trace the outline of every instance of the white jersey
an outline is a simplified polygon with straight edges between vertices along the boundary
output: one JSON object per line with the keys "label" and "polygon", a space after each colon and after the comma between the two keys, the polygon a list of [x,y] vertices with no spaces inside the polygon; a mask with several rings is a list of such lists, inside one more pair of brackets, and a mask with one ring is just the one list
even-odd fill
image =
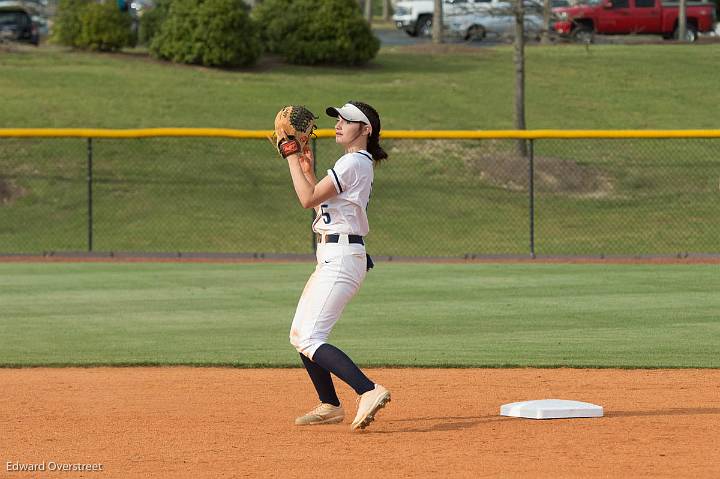
{"label": "white jersey", "polygon": [[365,236],[369,231],[369,225],[367,215],[367,208],[371,194],[374,172],[372,157],[367,151],[363,150],[359,152],[349,153],[342,156],[328,172],[338,194],[338,195],[323,202],[317,209],[317,216],[313,224],[313,232],[320,233],[350,234]]}

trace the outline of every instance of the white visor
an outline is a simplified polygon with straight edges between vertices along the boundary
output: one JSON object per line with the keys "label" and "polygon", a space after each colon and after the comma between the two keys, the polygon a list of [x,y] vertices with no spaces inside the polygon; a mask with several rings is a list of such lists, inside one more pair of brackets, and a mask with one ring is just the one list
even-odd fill
{"label": "white visor", "polygon": [[327,115],[337,118],[339,116],[343,118],[344,120],[352,122],[361,122],[371,126],[370,121],[364,113],[356,106],[347,102],[342,108],[328,107],[326,110]]}

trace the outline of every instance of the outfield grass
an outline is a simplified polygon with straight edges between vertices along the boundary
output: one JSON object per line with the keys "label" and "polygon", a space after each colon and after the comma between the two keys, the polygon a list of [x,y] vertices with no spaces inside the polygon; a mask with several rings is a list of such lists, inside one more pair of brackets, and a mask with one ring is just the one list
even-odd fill
{"label": "outfield grass", "polygon": [[[512,48],[473,48],[444,54],[399,48],[383,48],[375,61],[363,68],[303,67],[280,64],[267,59],[254,69],[225,71],[155,62],[139,54],[101,55],[44,48],[0,55],[0,89],[13,94],[4,97],[0,127],[95,127],[120,128],[174,126],[267,129],[279,105],[303,102],[320,113],[324,105],[358,97],[379,106],[385,129],[491,129],[512,127]],[[95,141],[94,249],[100,251],[173,251],[291,253],[309,253],[308,212],[299,209],[285,170],[265,141],[173,140]],[[536,218],[536,253],[545,255],[720,253],[716,218],[719,141],[537,142],[536,155],[558,162],[573,161],[609,179],[610,190],[575,193],[538,191]],[[715,66],[720,57],[720,45],[663,45],[534,46],[527,49],[528,128],[717,128]],[[492,182],[471,164],[476,155],[502,155],[513,148],[512,142],[397,142],[386,142],[392,161],[377,171],[370,212],[372,252],[384,255],[461,256],[467,254],[529,254],[527,181],[523,169],[511,185]],[[0,253],[87,250],[86,145],[82,140],[4,140],[0,141],[0,177],[25,190],[24,197],[0,205]],[[320,174],[336,160],[338,151],[328,140],[317,145]]]}
{"label": "outfield grass", "polygon": [[[434,265],[381,263],[370,273],[360,293],[347,308],[331,339],[363,365],[385,366],[538,367],[720,367],[719,280],[717,265],[566,265],[534,264]],[[299,366],[299,359],[287,340],[295,303],[312,268],[311,264],[236,264],[0,263],[0,366],[78,365],[150,365]]]}
{"label": "outfield grass", "polygon": [[[94,143],[93,229],[94,251],[267,253],[310,254],[310,212],[299,207],[286,169],[265,141],[160,139],[152,140],[99,140]],[[535,251],[541,255],[607,255],[720,253],[720,230],[717,223],[717,179],[720,175],[720,159],[713,151],[720,147],[720,141],[698,140],[689,148],[679,141],[540,142],[537,146],[538,159],[548,158],[560,165],[571,160],[608,178],[609,190],[583,192],[538,190],[535,204]],[[373,254],[400,256],[461,256],[467,254],[529,254],[529,221],[526,167],[520,167],[511,181],[491,182],[492,169],[503,172],[503,156],[513,145],[508,141],[484,145],[477,142],[386,142],[392,160],[377,169],[369,212],[371,228],[368,244]],[[5,143],[7,177],[28,194],[0,207],[0,252],[84,251],[88,246],[87,221],[86,146],[82,140],[14,140]],[[322,176],[336,159],[337,147],[323,140],[318,147],[318,170]],[[473,167],[474,158],[483,155],[495,158],[489,174]],[[540,167],[537,179],[547,176]]]}

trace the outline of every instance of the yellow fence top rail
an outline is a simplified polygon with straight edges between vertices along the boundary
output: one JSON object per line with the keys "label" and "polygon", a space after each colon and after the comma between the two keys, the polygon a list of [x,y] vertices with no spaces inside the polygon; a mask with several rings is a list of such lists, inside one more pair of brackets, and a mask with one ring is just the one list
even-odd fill
{"label": "yellow fence top rail", "polygon": [[[382,138],[387,139],[635,139],[650,138],[654,139],[691,138],[720,138],[720,130],[560,130],[545,129],[541,130],[387,130],[382,132]],[[249,139],[265,139],[272,134],[272,130],[249,130],[206,128],[161,128],[139,129],[94,129],[72,128],[36,128],[4,129],[0,128],[0,138],[139,138],[162,137],[215,137]],[[334,129],[321,129],[316,131],[318,138],[330,138],[334,136]]]}

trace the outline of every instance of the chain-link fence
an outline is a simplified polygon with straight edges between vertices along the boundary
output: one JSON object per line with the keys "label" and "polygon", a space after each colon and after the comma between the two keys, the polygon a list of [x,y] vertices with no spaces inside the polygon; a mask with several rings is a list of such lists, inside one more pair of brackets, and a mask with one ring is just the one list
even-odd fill
{"label": "chain-link fence", "polygon": [[[380,256],[463,257],[498,255],[528,256],[573,255],[691,255],[720,253],[720,134],[715,138],[559,138],[525,140],[525,155],[519,153],[517,138],[468,138],[405,139],[403,132],[392,132],[382,142],[391,159],[377,167],[369,213],[371,232],[367,239],[368,250]],[[312,254],[311,211],[300,208],[285,164],[261,134],[254,138],[202,137],[95,138],[7,137],[0,138],[0,254],[42,254],[65,252],[287,254]],[[343,151],[323,134],[315,143],[318,177],[322,177]]]}

